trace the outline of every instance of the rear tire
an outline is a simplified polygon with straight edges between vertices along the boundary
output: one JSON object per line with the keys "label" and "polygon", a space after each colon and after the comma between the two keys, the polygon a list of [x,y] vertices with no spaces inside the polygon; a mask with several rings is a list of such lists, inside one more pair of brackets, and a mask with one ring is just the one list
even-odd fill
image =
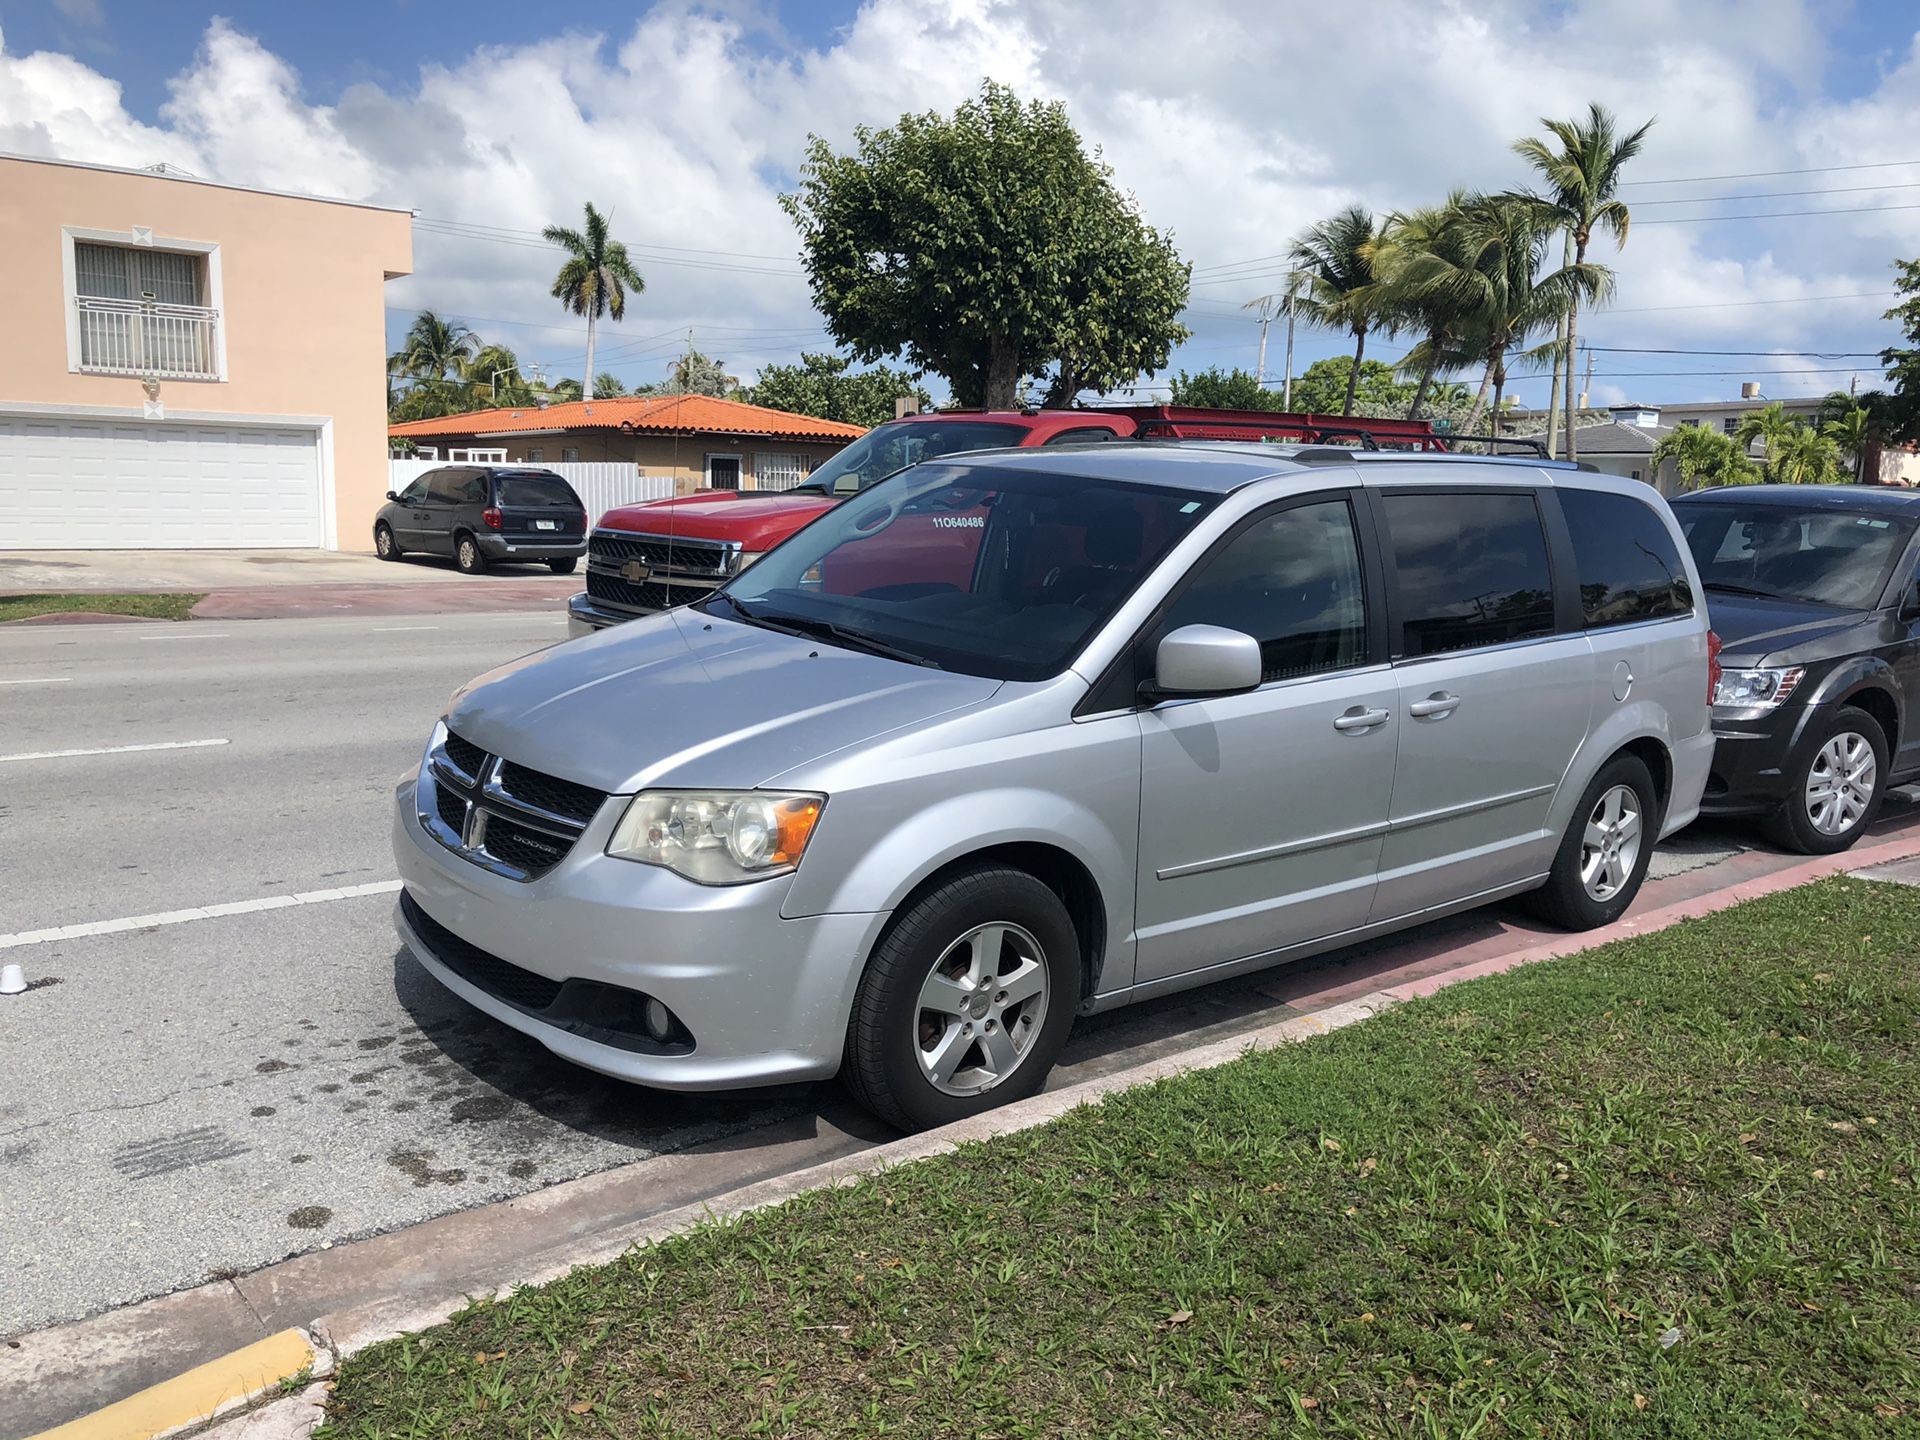
{"label": "rear tire", "polygon": [[1646,764],[1633,755],[1619,754],[1607,763],[1583,792],[1558,849],[1546,885],[1531,897],[1532,908],[1545,920],[1572,931],[1590,930],[1616,921],[1632,903],[1644,879],[1658,835],[1662,807]]}
{"label": "rear tire", "polygon": [[389,526],[383,522],[375,527],[374,536],[376,553],[380,559],[388,561],[397,561],[403,558],[404,553],[398,544]]}
{"label": "rear tire", "polygon": [[476,575],[484,572],[487,567],[486,559],[479,549],[476,541],[471,535],[463,533],[455,537],[455,559],[457,568],[464,574]]}
{"label": "rear tire", "polygon": [[572,557],[567,558],[551,559],[546,562],[550,570],[557,575],[573,574],[577,566],[577,559]]}
{"label": "rear tire", "polygon": [[1785,769],[1789,790],[1785,800],[1764,825],[1770,837],[1782,847],[1803,854],[1833,854],[1852,847],[1876,817],[1885,791],[1888,763],[1888,746],[1882,726],[1866,711],[1843,706],[1809,728]]}
{"label": "rear tire", "polygon": [[1066,908],[1050,888],[1024,870],[984,863],[962,870],[905,908],[875,950],[862,979],[850,1020],[841,1076],[854,1099],[888,1123],[908,1132],[948,1124],[1038,1092],[1066,1042],[1081,995],[1080,941]]}

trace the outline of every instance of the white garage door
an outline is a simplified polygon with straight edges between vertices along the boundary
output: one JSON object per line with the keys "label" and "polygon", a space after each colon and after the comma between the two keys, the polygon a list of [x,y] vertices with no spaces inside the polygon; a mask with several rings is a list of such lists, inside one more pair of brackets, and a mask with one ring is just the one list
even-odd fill
{"label": "white garage door", "polygon": [[317,548],[322,542],[319,448],[317,432],[308,429],[0,416],[0,550],[106,548]]}

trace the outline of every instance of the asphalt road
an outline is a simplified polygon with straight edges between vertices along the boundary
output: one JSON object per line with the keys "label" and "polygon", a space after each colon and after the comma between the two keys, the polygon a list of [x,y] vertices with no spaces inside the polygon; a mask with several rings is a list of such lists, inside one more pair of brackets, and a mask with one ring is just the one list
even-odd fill
{"label": "asphalt road", "polygon": [[[142,925],[0,950],[24,965],[33,989],[0,1002],[0,1336],[38,1328],[338,1242],[707,1141],[749,1149],[756,1130],[796,1116],[863,1139],[885,1136],[829,1086],[690,1098],[631,1089],[555,1061],[538,1045],[452,1000],[395,943],[389,892],[324,899],[331,890],[391,882],[388,831],[391,784],[412,766],[450,691],[471,676],[564,636],[556,613],[29,628],[0,633],[0,936],[300,895],[306,902],[214,918]],[[1082,1023],[1056,1078],[1060,1084],[1287,1012],[1253,977]],[[1708,864],[1732,851],[1713,835],[1657,859],[1662,871]]]}

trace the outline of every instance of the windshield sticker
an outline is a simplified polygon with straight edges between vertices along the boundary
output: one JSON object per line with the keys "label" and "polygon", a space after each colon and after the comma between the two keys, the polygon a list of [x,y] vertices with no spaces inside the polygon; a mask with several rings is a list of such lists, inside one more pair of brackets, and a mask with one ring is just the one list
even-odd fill
{"label": "windshield sticker", "polygon": [[1856,524],[1878,529],[1887,529],[1891,522],[1883,520],[1861,517],[1856,520]]}
{"label": "windshield sticker", "polygon": [[1190,514],[1200,508],[1200,502],[1189,502],[1180,507],[1179,513],[1183,514]]}

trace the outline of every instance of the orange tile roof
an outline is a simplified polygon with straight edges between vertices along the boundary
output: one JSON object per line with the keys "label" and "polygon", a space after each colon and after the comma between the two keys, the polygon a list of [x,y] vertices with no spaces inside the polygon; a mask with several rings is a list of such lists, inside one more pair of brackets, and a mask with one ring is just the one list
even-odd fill
{"label": "orange tile roof", "polygon": [[709,433],[757,435],[786,439],[849,440],[865,433],[862,427],[724,399],[688,394],[553,403],[545,408],[532,406],[475,411],[389,425],[389,435],[415,437],[487,435],[564,430],[626,430],[649,433]]}

